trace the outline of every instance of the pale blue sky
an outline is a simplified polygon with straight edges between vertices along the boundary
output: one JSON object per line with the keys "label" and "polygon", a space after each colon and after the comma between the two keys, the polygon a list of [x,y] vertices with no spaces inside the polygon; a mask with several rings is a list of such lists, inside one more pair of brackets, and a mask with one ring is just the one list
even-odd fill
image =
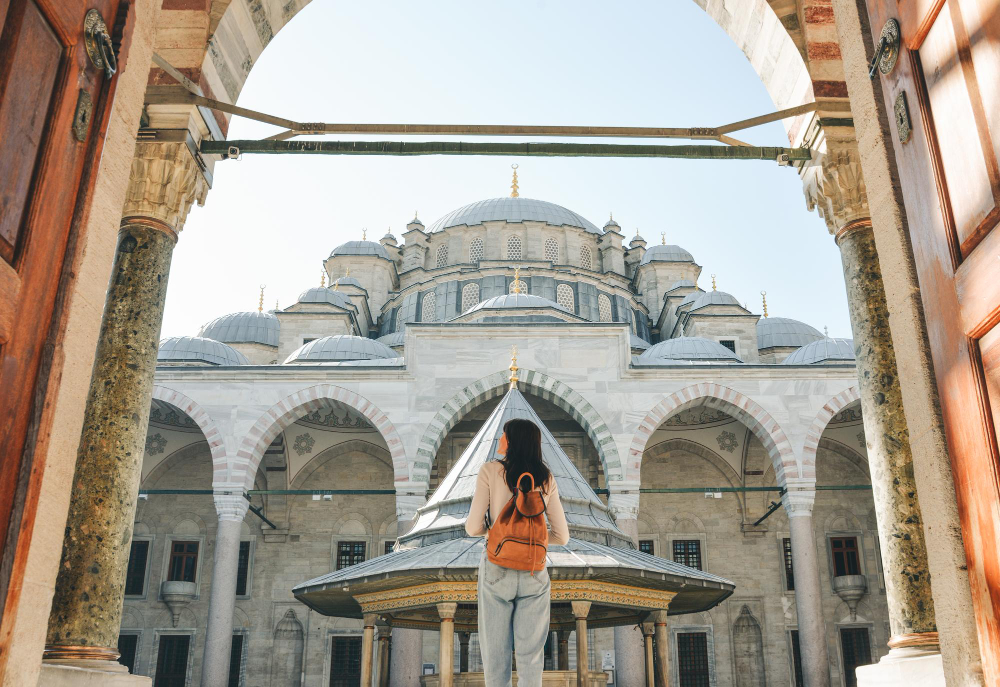
{"label": "pale blue sky", "polygon": [[[709,274],[717,273],[718,286],[760,313],[760,290],[767,290],[770,315],[798,318],[834,336],[851,336],[839,252],[818,214],[807,212],[798,174],[771,162],[554,158],[277,156],[245,155],[241,160],[218,162],[206,207],[193,209],[175,250],[162,336],[194,335],[202,324],[224,313],[257,308],[259,284],[266,283],[265,309],[292,304],[302,290],[319,284],[321,262],[340,242],[360,238],[364,227],[375,241],[391,227],[397,239],[416,209],[425,223],[472,201],[509,194],[511,163],[519,163],[520,195],[556,202],[602,226],[611,210],[629,238],[637,228],[649,244],[660,242],[660,233],[693,253],[703,270],[700,286],[711,289]],[[355,3],[315,0],[278,33],[252,70],[238,104],[301,121],[692,126],[718,125],[775,110],[774,106],[743,54],[721,29],[690,0],[663,2],[403,2]],[[788,145],[782,126],[776,123],[741,133],[743,138],[760,145]],[[278,131],[272,127],[234,118],[229,138],[260,138]]]}

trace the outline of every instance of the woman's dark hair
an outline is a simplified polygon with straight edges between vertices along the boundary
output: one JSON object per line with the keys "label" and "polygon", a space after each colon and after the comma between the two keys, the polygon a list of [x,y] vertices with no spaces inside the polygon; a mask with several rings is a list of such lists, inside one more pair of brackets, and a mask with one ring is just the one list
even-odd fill
{"label": "woman's dark hair", "polygon": [[[534,479],[535,485],[545,490],[551,473],[543,461],[541,447],[541,433],[537,425],[528,420],[514,419],[507,422],[504,427],[508,445],[506,454],[500,461],[504,469],[505,482],[512,492],[516,490],[518,478],[525,472],[530,473]],[[530,486],[529,480],[524,479],[525,489]]]}

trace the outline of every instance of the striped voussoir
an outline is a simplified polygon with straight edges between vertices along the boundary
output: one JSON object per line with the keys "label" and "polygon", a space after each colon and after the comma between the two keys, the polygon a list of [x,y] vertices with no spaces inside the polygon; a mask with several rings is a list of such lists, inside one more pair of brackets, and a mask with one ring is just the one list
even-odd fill
{"label": "striped voussoir", "polygon": [[[598,412],[577,392],[562,382],[542,373],[528,369],[521,369],[519,383],[522,389],[551,403],[565,411],[579,423],[593,442],[598,452],[607,481],[621,481],[624,475],[612,434]],[[469,411],[489,400],[503,395],[509,387],[509,372],[504,370],[492,374],[468,385],[445,403],[428,425],[417,446],[417,460],[422,470],[426,468],[429,481],[429,470],[438,450],[449,432]],[[415,469],[414,480],[419,480],[420,476]]]}
{"label": "striped voussoir", "polygon": [[213,482],[227,482],[227,468],[226,451],[223,438],[215,423],[203,408],[190,398],[175,390],[159,385],[153,385],[152,398],[173,405],[191,418],[200,428],[209,446],[212,458],[213,470]]}
{"label": "striped voussoir", "polygon": [[830,399],[817,414],[806,435],[802,453],[802,477],[815,479],[815,469],[816,455],[822,435],[831,419],[846,408],[860,400],[859,387],[851,386]]}
{"label": "striped voussoir", "polygon": [[363,415],[381,434],[388,448],[392,461],[394,473],[394,481],[397,485],[411,482],[409,465],[402,442],[388,417],[372,403],[358,394],[345,388],[330,384],[319,384],[298,391],[280,401],[263,413],[244,437],[232,466],[234,481],[244,481],[247,489],[251,488],[260,462],[265,451],[278,434],[301,418],[319,409],[330,409],[336,401],[351,408]]}
{"label": "striped voussoir", "polygon": [[701,383],[681,389],[669,395],[654,407],[639,424],[631,444],[626,472],[631,482],[639,483],[642,458],[650,437],[663,422],[671,416],[685,409],[699,405],[723,411],[744,423],[762,443],[771,458],[778,484],[783,484],[786,476],[795,478],[799,473],[794,451],[782,428],[764,409],[748,397],[728,387],[712,383]]}

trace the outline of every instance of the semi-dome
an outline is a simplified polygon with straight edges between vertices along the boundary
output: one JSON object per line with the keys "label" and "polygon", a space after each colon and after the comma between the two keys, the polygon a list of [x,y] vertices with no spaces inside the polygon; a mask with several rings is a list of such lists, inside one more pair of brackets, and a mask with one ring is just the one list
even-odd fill
{"label": "semi-dome", "polygon": [[640,337],[634,334],[630,334],[630,348],[634,350],[642,350],[644,351],[650,348],[651,344]]}
{"label": "semi-dome", "polygon": [[800,365],[815,364],[824,362],[855,361],[853,340],[844,338],[823,338],[806,345],[791,353],[782,363],[786,365]]}
{"label": "semi-dome", "polygon": [[371,360],[382,360],[398,358],[398,354],[384,344],[368,338],[350,335],[337,335],[320,338],[305,344],[289,355],[283,364]]}
{"label": "semi-dome", "polygon": [[354,307],[348,296],[340,292],[327,287],[313,287],[301,293],[296,301],[299,303],[320,303],[333,305],[347,309],[351,309]]}
{"label": "semi-dome", "polygon": [[344,276],[336,279],[331,282],[330,288],[332,289],[334,285],[342,286],[354,286],[360,288],[364,288],[358,280],[353,277],[348,276]]}
{"label": "semi-dome", "polygon": [[651,262],[695,262],[693,255],[678,245],[668,244],[655,245],[646,250],[639,265],[645,265]]}
{"label": "semi-dome", "polygon": [[225,343],[256,343],[274,347],[278,346],[280,325],[277,317],[271,312],[248,311],[233,313],[221,316],[202,326],[197,336]]}
{"label": "semi-dome", "polygon": [[543,222],[553,226],[567,226],[579,228],[595,234],[603,233],[594,224],[580,215],[564,207],[545,201],[520,197],[503,197],[478,201],[454,210],[438,220],[428,230],[429,234],[457,226],[465,225],[470,226],[482,224],[489,221],[504,221],[512,223],[527,221]]}
{"label": "semi-dome", "polygon": [[760,318],[756,326],[757,331],[758,349],[766,349],[778,347],[801,347],[824,338],[820,332],[811,326],[800,321],[788,318],[774,317]]}
{"label": "semi-dome", "polygon": [[701,308],[715,305],[724,306],[732,306],[743,307],[737,299],[729,293],[721,291],[710,291],[701,294],[698,298],[694,300],[690,311],[692,312]]}
{"label": "semi-dome", "polygon": [[688,288],[693,287],[697,288],[696,283],[691,280],[687,279],[681,279],[676,281],[667,289],[667,293],[676,289],[688,287]]}
{"label": "semi-dome", "polygon": [[481,310],[500,309],[543,308],[552,308],[566,312],[570,312],[566,307],[548,299],[534,295],[522,293],[516,293],[493,297],[481,302],[465,311],[463,315]]}
{"label": "semi-dome", "polygon": [[637,362],[641,364],[669,364],[674,361],[691,361],[733,363],[742,363],[741,359],[731,350],[715,341],[699,337],[685,337],[681,336],[661,342],[651,347],[637,358]]}
{"label": "semi-dome", "polygon": [[374,241],[362,240],[352,240],[338,246],[331,252],[331,257],[340,256],[372,256],[391,260],[388,253],[382,245]]}
{"label": "semi-dome", "polygon": [[681,300],[677,307],[678,309],[693,303],[699,299],[705,293],[699,289],[690,293]]}
{"label": "semi-dome", "polygon": [[224,343],[208,338],[187,336],[166,338],[160,341],[157,354],[157,361],[163,363],[195,363],[200,362],[220,366],[233,366],[250,364],[249,360],[240,352]]}

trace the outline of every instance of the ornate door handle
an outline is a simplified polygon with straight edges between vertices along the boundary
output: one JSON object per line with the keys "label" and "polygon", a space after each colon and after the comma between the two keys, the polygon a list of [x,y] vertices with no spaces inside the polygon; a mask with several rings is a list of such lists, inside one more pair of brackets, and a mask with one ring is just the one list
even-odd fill
{"label": "ornate door handle", "polygon": [[107,26],[99,12],[95,9],[90,9],[85,16],[84,25],[84,38],[87,54],[94,65],[105,72],[106,78],[110,78],[117,72],[117,62],[111,38]]}

